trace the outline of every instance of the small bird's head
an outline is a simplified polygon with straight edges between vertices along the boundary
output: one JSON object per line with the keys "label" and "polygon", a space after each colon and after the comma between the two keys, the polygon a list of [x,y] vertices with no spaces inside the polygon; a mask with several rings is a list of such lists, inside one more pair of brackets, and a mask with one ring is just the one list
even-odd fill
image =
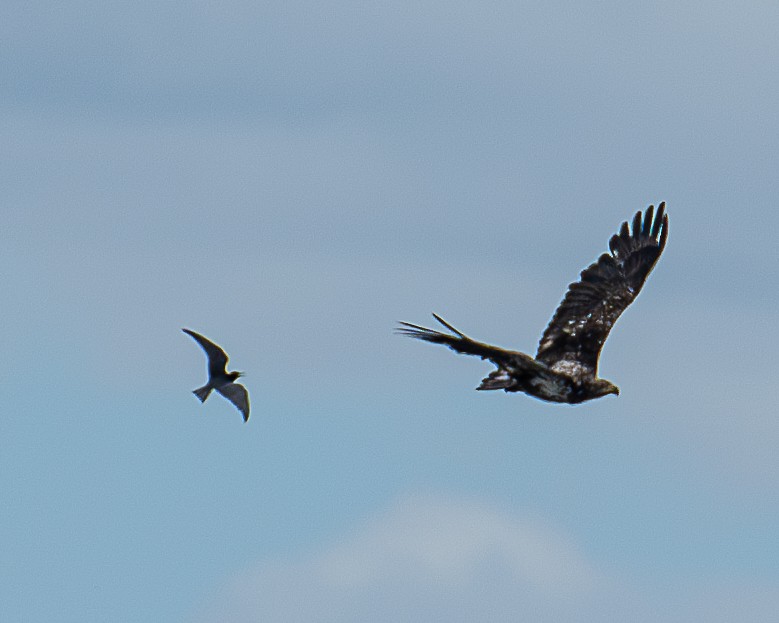
{"label": "small bird's head", "polygon": [[232,381],[234,381],[241,377],[245,376],[246,375],[242,372],[237,371],[233,371],[227,374],[230,377]]}

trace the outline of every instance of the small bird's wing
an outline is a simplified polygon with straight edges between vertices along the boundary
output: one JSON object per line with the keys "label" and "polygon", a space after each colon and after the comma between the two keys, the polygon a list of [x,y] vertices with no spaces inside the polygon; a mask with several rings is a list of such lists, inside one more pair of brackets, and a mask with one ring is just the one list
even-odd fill
{"label": "small bird's wing", "polygon": [[236,406],[242,414],[245,422],[249,420],[250,406],[248,392],[244,386],[236,383],[228,383],[215,389]]}
{"label": "small bird's wing", "polygon": [[228,360],[228,357],[224,350],[203,336],[191,330],[185,328],[181,330],[189,335],[202,347],[206,354],[208,359],[208,368],[210,376],[222,375],[225,373]]}
{"label": "small bird's wing", "polygon": [[595,375],[600,351],[614,323],[636,297],[665,247],[668,231],[668,220],[664,202],[659,204],[656,215],[653,206],[649,206],[642,219],[642,212],[638,210],[632,222],[632,234],[627,222],[623,223],[619,233],[613,236],[609,243],[611,254],[604,254],[582,272],[580,280],[569,285],[568,290],[540,341],[536,359],[555,369],[555,364],[561,364],[572,371],[571,366],[578,368],[577,372]]}

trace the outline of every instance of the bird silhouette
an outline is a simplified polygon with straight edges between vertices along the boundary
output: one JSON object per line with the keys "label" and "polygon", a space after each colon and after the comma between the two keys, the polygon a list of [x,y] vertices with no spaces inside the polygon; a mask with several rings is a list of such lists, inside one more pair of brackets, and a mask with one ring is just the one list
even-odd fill
{"label": "bird silhouette", "polygon": [[234,382],[244,374],[236,371],[226,372],[228,357],[224,350],[203,336],[184,327],[182,331],[191,336],[204,350],[208,359],[208,384],[192,391],[201,402],[205,402],[211,391],[215,390],[236,406],[242,414],[245,422],[249,419],[250,408],[248,392],[245,387]]}
{"label": "bird silhouette", "polygon": [[610,253],[602,254],[599,259],[581,272],[580,280],[571,284],[542,337],[535,358],[525,353],[507,350],[471,339],[435,314],[434,318],[452,334],[401,321],[398,332],[409,337],[447,346],[458,353],[480,356],[498,367],[488,375],[477,389],[522,392],[545,401],[576,404],[611,394],[619,395],[619,388],[611,382],[597,377],[597,366],[602,347],[615,322],[637,296],[664,249],[668,233],[668,219],[663,201],[656,212],[651,204],[644,213],[638,211],[632,219],[632,232],[627,220],[609,242]]}

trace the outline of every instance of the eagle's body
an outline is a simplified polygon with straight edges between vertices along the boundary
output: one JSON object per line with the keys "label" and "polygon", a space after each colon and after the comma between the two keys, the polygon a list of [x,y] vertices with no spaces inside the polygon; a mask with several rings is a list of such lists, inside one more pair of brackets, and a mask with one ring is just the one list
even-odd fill
{"label": "eagle's body", "polygon": [[506,350],[475,341],[455,329],[435,314],[435,319],[455,334],[448,334],[408,323],[402,323],[401,333],[422,340],[446,345],[457,352],[479,356],[492,362],[498,368],[485,378],[477,389],[522,392],[545,401],[574,404],[611,394],[619,394],[618,386],[597,377],[598,358],[604,342],[617,319],[636,297],[663,250],[667,240],[668,219],[664,212],[665,204],[661,202],[655,215],[653,206],[649,206],[643,218],[640,210],[634,217],[631,229],[625,221],[618,233],[611,238],[609,245],[611,253],[605,254],[582,272],[580,280],[571,284],[542,337],[535,358],[524,353]]}

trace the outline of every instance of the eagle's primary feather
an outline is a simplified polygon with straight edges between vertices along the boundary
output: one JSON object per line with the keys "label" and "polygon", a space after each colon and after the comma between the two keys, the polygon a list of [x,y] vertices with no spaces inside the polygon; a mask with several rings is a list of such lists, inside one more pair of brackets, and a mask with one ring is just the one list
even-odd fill
{"label": "eagle's primary feather", "polygon": [[524,353],[509,351],[472,340],[436,315],[433,316],[454,335],[403,322],[398,330],[401,334],[431,342],[443,344],[460,353],[477,355],[494,363],[498,368],[484,379],[478,389],[503,389],[508,392],[521,391],[544,400],[569,403],[578,403],[612,393],[619,394],[618,388],[608,381],[597,378],[598,359],[603,345],[617,319],[639,293],[666,244],[668,232],[668,219],[663,201],[656,212],[651,204],[644,214],[640,211],[634,216],[631,228],[626,221],[609,242],[610,254],[606,253],[581,273],[580,280],[571,284],[541,339],[535,359]]}

